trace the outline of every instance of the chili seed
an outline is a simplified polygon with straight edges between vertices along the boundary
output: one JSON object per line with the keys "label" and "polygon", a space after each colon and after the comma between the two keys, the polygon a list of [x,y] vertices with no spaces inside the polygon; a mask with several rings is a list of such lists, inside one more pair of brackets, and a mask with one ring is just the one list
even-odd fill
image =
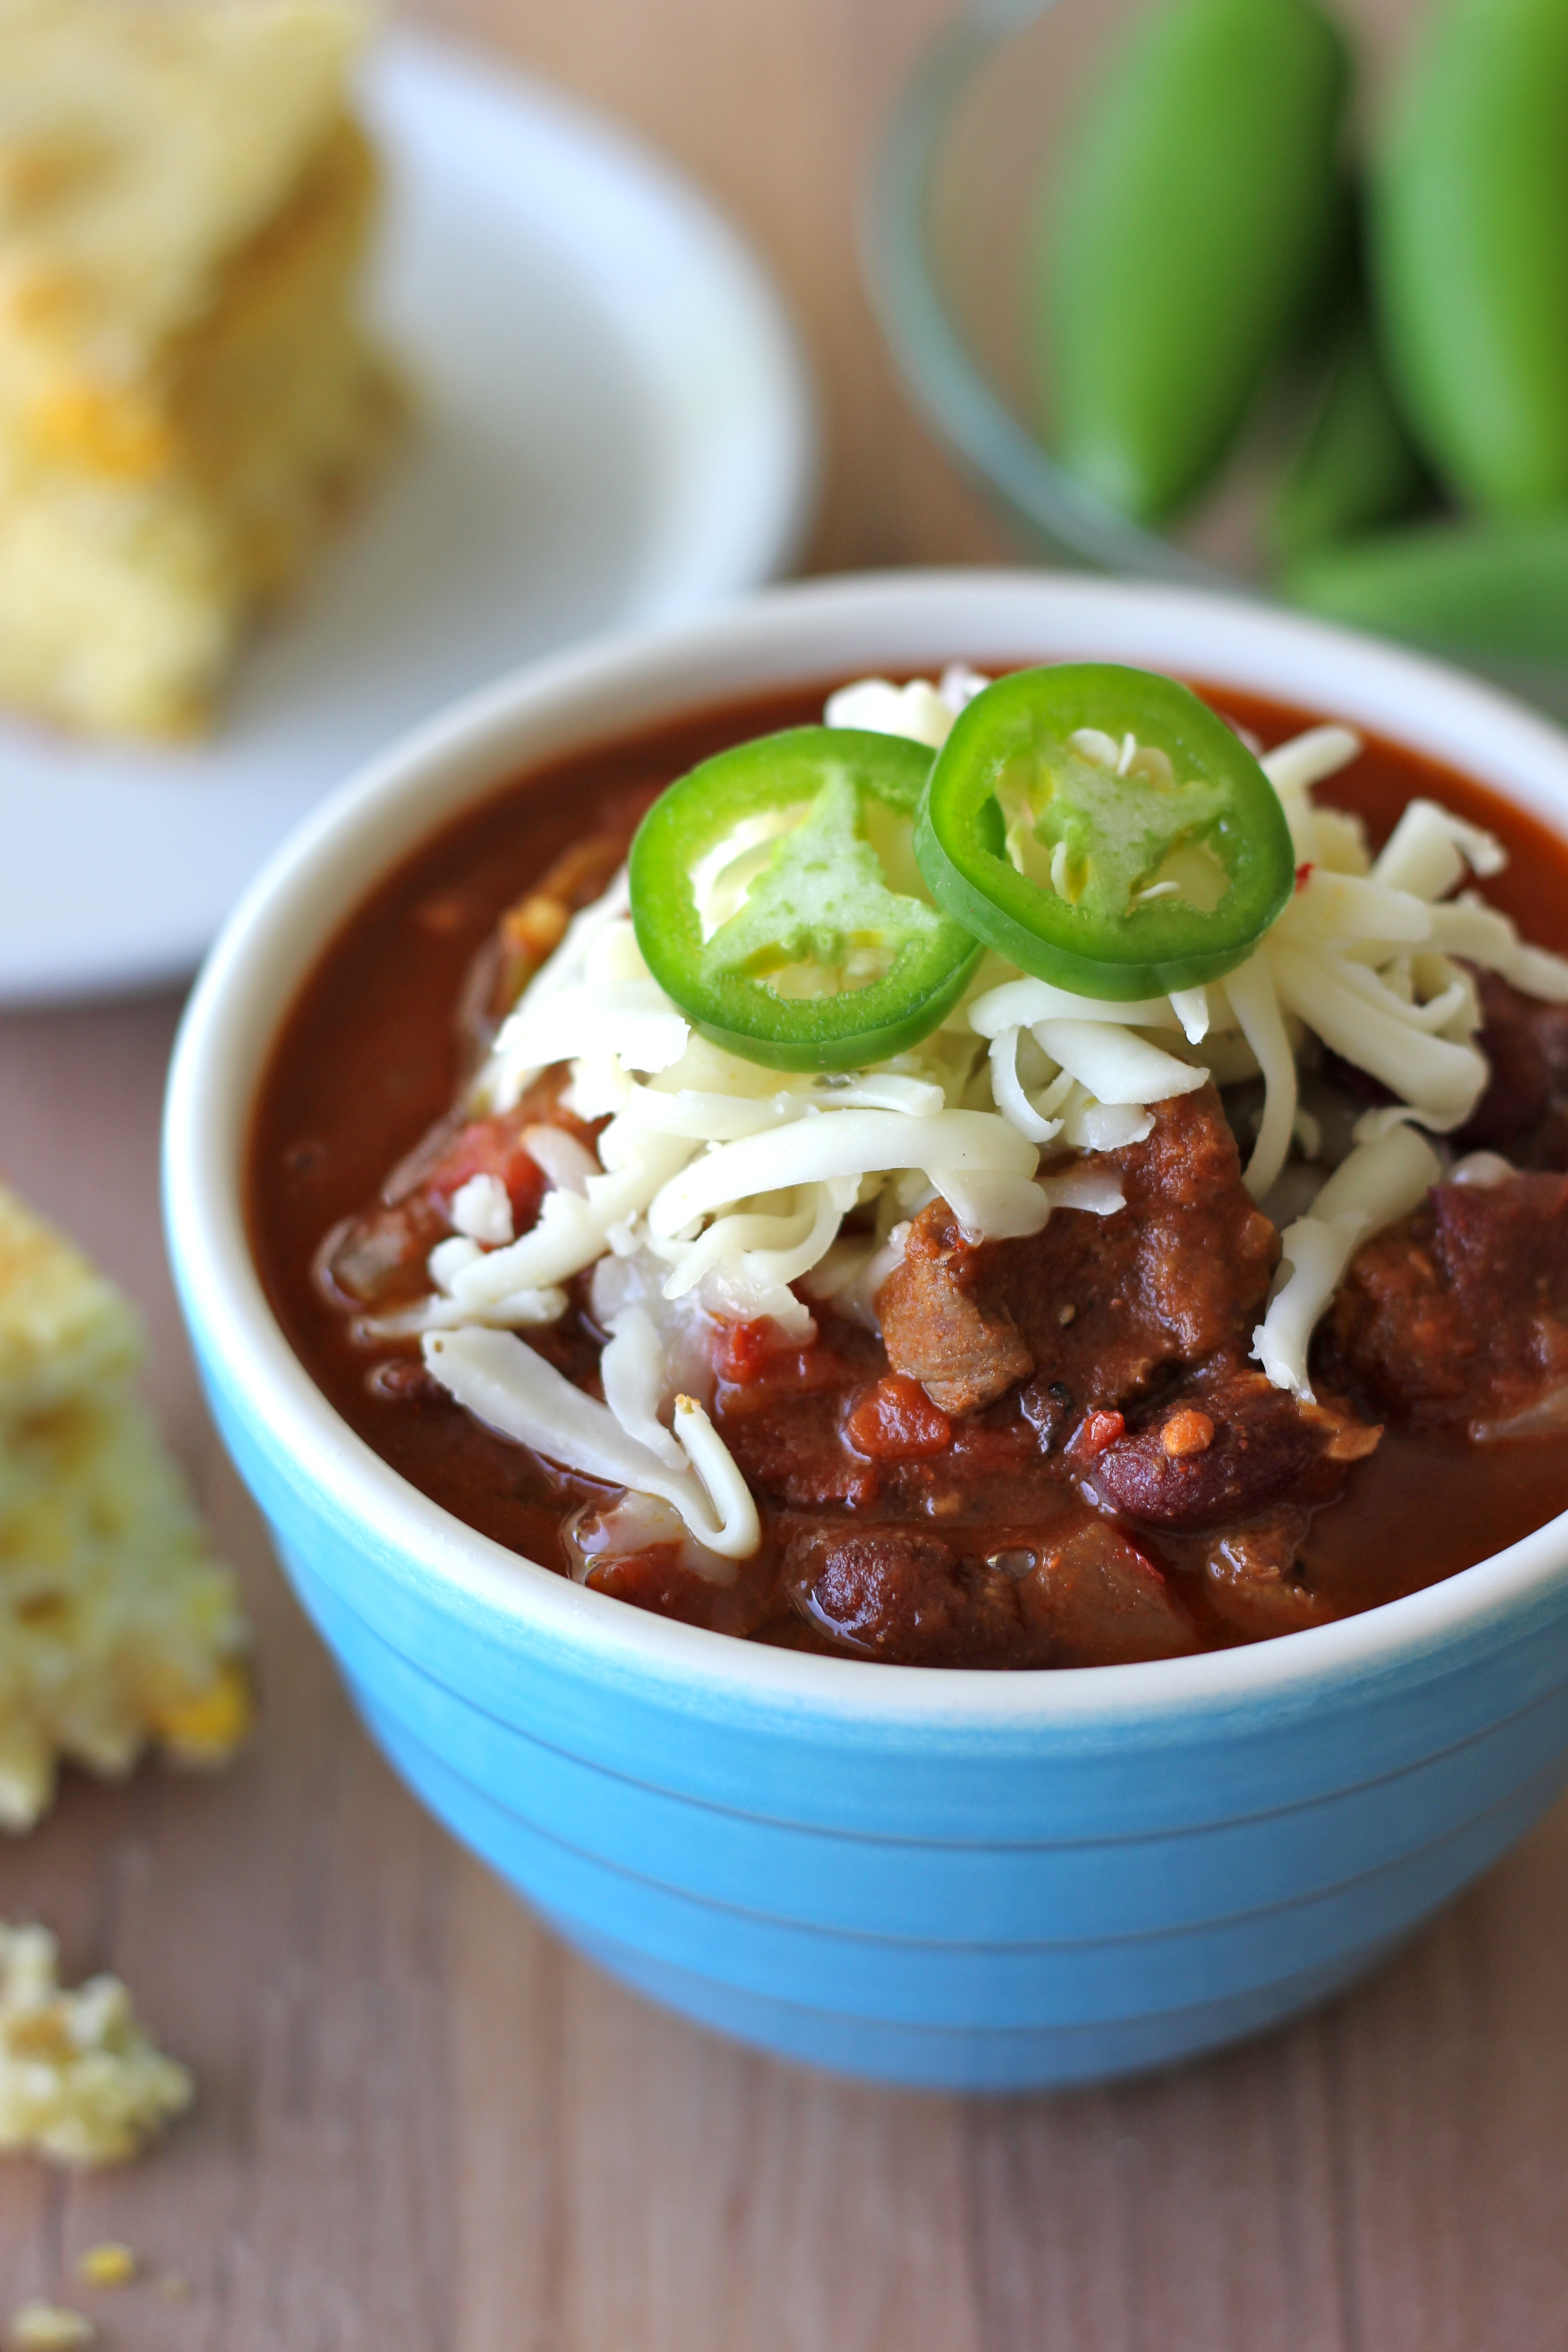
{"label": "chili seed", "polygon": [[1215,1424],[1208,1415],[1194,1408],[1183,1408],[1173,1414],[1163,1425],[1161,1433],[1162,1447],[1168,1457],[1181,1459],[1205,1451],[1212,1443],[1215,1435]]}

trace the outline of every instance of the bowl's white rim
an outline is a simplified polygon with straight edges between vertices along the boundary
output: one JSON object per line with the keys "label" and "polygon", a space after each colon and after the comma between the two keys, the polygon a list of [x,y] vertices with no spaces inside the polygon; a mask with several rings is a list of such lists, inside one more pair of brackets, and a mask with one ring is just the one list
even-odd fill
{"label": "bowl's white rim", "polygon": [[461,1613],[494,1612],[565,1645],[617,1683],[679,1685],[700,1704],[961,1733],[1096,1727],[1270,1704],[1293,1713],[1342,1685],[1451,1663],[1456,1642],[1501,1628],[1568,1581],[1568,1513],[1457,1576],[1358,1615],[1268,1643],[1177,1660],[1064,1674],[897,1667],[773,1649],[655,1617],[581,1588],[468,1528],[404,1481],[342,1423],[291,1350],[265,1298],[245,1237],[240,1179],[251,1104],[268,1045],[301,978],[341,920],[403,852],[516,770],[682,710],[820,677],[942,660],[1119,656],[1345,716],[1467,772],[1568,832],[1568,738],[1509,698],[1437,664],[1278,610],[1184,590],[1025,572],[928,571],[848,576],[768,590],[696,622],[599,640],[531,665],[435,718],[361,772],[313,812],[275,855],[228,919],[191,997],[174,1052],[164,1123],[165,1213],[180,1283],[224,1366],[239,1372],[248,1407],[337,1518],[362,1526],[385,1572],[449,1588]]}

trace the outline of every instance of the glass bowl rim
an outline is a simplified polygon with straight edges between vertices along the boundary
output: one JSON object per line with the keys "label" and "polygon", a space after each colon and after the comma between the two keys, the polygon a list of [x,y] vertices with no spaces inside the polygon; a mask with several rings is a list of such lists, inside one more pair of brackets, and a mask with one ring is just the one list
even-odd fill
{"label": "glass bowl rim", "polygon": [[927,232],[935,172],[947,127],[978,74],[1006,43],[1054,12],[1062,0],[972,0],[929,41],[900,89],[866,175],[859,220],[863,272],[871,305],[906,383],[928,417],[994,498],[1052,543],[1104,572],[1227,593],[1278,606],[1281,601],[1244,572],[1227,569],[1126,518],[1072,478],[1026,429],[973,362],[932,269]]}

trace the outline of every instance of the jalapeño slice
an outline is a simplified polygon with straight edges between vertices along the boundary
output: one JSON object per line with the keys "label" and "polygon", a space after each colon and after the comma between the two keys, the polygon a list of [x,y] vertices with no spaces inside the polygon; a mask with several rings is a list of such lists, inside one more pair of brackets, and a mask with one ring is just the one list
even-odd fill
{"label": "jalape\u00f1o slice", "polygon": [[912,827],[933,758],[930,749],[895,736],[809,726],[757,740],[712,757],[670,786],[645,816],[630,852],[631,909],[638,945],[654,978],[704,1036],[745,1058],[788,1071],[853,1069],[890,1057],[929,1033],[959,998],[983,951],[973,936],[933,904],[912,852]]}
{"label": "jalape\u00f1o slice", "polygon": [[1292,845],[1280,803],[1256,759],[1220,718],[1187,688],[1165,677],[1110,664],[1070,664],[1015,673],[990,685],[963,711],[934,765],[916,830],[916,854],[937,902],[981,940],[1028,972],[1080,994],[1123,1002],[1200,984],[1238,966],[1288,901],[1295,880]]}

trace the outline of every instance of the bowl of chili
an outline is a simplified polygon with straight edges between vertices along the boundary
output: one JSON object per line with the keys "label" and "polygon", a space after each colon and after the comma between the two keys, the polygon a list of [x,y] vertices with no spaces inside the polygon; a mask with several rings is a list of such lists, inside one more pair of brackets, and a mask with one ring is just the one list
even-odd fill
{"label": "bowl of chili", "polygon": [[[657,2000],[783,2055],[898,2083],[993,2091],[1086,2080],[1167,2063],[1268,2026],[1352,1979],[1507,1848],[1553,1799],[1568,1768],[1568,1529],[1551,1477],[1531,1500],[1494,1486],[1467,1506],[1477,1532],[1458,1571],[1439,1502],[1391,1487],[1370,1541],[1402,1564],[1386,1598],[1288,1633],[1077,1668],[897,1663],[684,1621],[560,1572],[520,1482],[475,1525],[466,1417],[383,1425],[396,1404],[309,1338],[309,1264],[279,1282],[278,1240],[310,1233],[312,1168],[358,1150],[344,1181],[368,1194],[422,1095],[450,1085],[449,1003],[465,965],[464,921],[487,924],[504,900],[465,902],[523,815],[530,869],[569,845],[616,790],[727,756],[769,716],[800,726],[826,687],[864,675],[1106,664],[1202,684],[1206,701],[1255,719],[1270,708],[1343,720],[1371,738],[1398,793],[1455,769],[1525,848],[1517,887],[1568,943],[1568,748],[1531,715],[1452,673],[1295,617],[1179,591],[1000,572],[831,581],[776,592],[686,628],[561,656],[443,715],[349,784],[283,849],[233,916],[190,1003],[172,1072],[165,1125],[166,1222],[182,1302],[216,1423],[371,1732],[418,1797],[578,1948]],[[845,755],[874,798],[900,800],[901,761],[867,746]],[[912,945],[936,993],[952,983],[935,920]],[[298,1117],[351,1105],[331,1150]],[[302,1089],[279,1125],[268,1107],[289,1066]],[[677,987],[723,982],[697,957]],[[754,1014],[723,999],[725,1034]]]}

